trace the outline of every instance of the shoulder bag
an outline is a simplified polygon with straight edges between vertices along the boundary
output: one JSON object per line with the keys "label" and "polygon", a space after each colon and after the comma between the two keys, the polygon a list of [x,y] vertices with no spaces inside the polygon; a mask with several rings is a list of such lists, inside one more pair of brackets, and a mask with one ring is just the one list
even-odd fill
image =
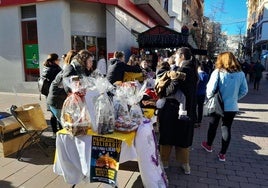
{"label": "shoulder bag", "polygon": [[48,96],[49,90],[50,85],[51,83],[48,78],[46,78],[42,76],[38,78],[38,87],[40,94],[42,94],[46,96]]}
{"label": "shoulder bag", "polygon": [[217,87],[213,96],[211,97],[206,101],[205,102],[203,108],[203,115],[206,116],[213,116],[211,115],[215,114],[219,115],[223,117],[224,113],[224,105],[220,91],[219,86],[219,82],[220,78],[219,75],[219,71],[218,74]]}

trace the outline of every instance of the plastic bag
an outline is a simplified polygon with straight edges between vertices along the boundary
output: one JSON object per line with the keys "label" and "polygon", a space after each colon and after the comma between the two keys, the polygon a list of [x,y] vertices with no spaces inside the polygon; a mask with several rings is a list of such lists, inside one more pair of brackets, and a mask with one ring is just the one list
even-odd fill
{"label": "plastic bag", "polygon": [[82,135],[86,135],[87,134],[87,130],[91,127],[91,124],[89,114],[84,99],[80,96],[74,93],[73,93],[68,96],[64,102],[62,109],[61,120],[62,123],[64,128],[65,128],[74,136]]}
{"label": "plastic bag", "polygon": [[137,82],[126,82],[116,88],[116,90],[113,103],[114,103],[115,117],[115,129],[119,131],[128,132],[136,130],[141,123],[142,125],[143,113],[139,104],[143,96],[143,94],[144,88],[141,88],[139,83]]}
{"label": "plastic bag", "polygon": [[74,136],[82,135],[86,135],[89,128],[91,128],[91,123],[89,113],[87,106],[85,102],[84,96],[86,92],[86,89],[88,86],[86,78],[82,78],[77,76],[73,76],[66,78],[62,81],[71,89],[72,92],[65,100],[62,108],[61,119],[64,128],[65,128]]}
{"label": "plastic bag", "polygon": [[96,120],[95,124],[92,127],[93,131],[97,132],[99,134],[106,134],[113,133],[114,131],[114,126],[115,122],[114,117],[114,110],[112,102],[107,94],[107,92],[112,90],[114,87],[106,78],[102,77],[98,77],[97,79],[96,77],[96,88],[100,95],[96,97],[96,100],[94,104],[94,108]]}

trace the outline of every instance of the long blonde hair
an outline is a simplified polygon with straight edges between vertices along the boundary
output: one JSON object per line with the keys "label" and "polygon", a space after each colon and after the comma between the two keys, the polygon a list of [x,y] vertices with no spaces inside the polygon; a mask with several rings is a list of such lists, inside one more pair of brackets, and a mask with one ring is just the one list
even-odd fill
{"label": "long blonde hair", "polygon": [[228,52],[223,52],[218,55],[217,60],[215,64],[215,68],[220,69],[224,69],[228,72],[237,72],[241,71],[241,67],[238,61],[233,54],[234,53]]}

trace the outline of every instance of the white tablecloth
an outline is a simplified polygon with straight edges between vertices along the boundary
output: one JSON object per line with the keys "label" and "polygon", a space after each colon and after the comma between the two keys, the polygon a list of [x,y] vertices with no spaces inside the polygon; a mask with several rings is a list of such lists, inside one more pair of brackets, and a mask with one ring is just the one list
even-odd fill
{"label": "white tablecloth", "polygon": [[[88,135],[85,136],[73,137],[67,134],[58,134],[56,140],[56,151],[55,160],[53,168],[54,173],[58,174],[63,176],[66,183],[71,184],[77,184],[82,181],[89,182],[90,180],[90,174],[91,146],[92,136]],[[155,142],[155,138],[153,134],[153,128],[151,123],[147,122],[142,125],[138,128],[134,142],[130,146],[126,142],[122,142],[120,158],[119,163],[122,163],[128,161],[138,160],[139,167],[144,186],[147,188],[162,187],[166,187],[166,183],[163,178],[165,174],[160,164],[159,154]]]}

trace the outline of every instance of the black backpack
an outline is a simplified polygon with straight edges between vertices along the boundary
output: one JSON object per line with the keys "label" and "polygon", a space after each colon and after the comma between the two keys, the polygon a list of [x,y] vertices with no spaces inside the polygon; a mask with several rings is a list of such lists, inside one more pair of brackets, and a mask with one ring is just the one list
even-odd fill
{"label": "black backpack", "polygon": [[48,96],[49,90],[50,85],[51,83],[48,78],[42,77],[42,76],[38,78],[38,83],[37,81],[38,85],[38,88],[40,93],[46,96]]}

